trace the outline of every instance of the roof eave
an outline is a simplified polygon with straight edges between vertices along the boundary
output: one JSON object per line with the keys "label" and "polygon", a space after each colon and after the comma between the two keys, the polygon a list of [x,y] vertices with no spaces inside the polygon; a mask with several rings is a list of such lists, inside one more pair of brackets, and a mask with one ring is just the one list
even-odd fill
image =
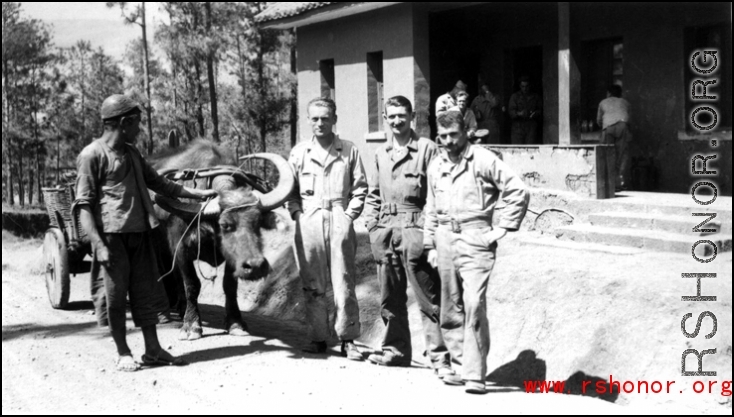
{"label": "roof eave", "polygon": [[279,29],[285,29],[296,28],[358,14],[402,3],[403,2],[366,2],[362,3],[342,3],[331,5],[313,10],[294,16],[263,22],[259,24],[262,28]]}

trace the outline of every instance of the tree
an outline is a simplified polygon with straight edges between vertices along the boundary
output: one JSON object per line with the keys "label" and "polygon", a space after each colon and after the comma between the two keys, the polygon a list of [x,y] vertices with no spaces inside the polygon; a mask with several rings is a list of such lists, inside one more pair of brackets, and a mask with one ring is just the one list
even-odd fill
{"label": "tree", "polygon": [[147,150],[148,154],[152,154],[155,148],[152,123],[152,104],[151,100],[150,79],[149,54],[147,36],[146,7],[146,2],[142,2],[134,8],[132,12],[127,13],[127,2],[107,2],[107,7],[111,8],[118,6],[126,23],[131,24],[136,24],[140,26],[142,31],[143,67],[144,75],[144,84],[146,96],[146,103],[145,108],[147,116],[148,144]]}
{"label": "tree", "polygon": [[[24,206],[28,195],[28,203],[33,204],[35,186],[40,189],[42,182],[42,165],[43,145],[39,129],[39,115],[42,103],[47,93],[45,82],[48,66],[52,59],[51,48],[51,38],[47,26],[38,20],[24,18],[20,13],[20,5],[16,3],[2,3],[3,21],[3,55],[2,59],[3,73],[3,146],[7,157],[3,169],[7,169],[6,186],[8,190],[7,201],[14,203],[15,199],[13,183],[17,180],[19,203]],[[28,165],[24,167],[24,161],[28,161]],[[28,153],[32,155],[25,159]]]}
{"label": "tree", "polygon": [[[290,107],[291,105],[290,120],[291,147],[295,147],[297,143],[297,124],[298,120],[297,105],[297,83],[292,81]],[[290,66],[291,76],[293,80],[297,79],[297,65],[296,42],[296,34],[295,29],[291,29],[290,34]]]}
{"label": "tree", "polygon": [[11,62],[15,60],[18,53],[17,46],[17,36],[16,32],[20,13],[20,4],[11,2],[2,2],[2,102],[3,106],[2,117],[2,143],[4,188],[3,199],[11,205],[14,205],[14,181],[12,164],[13,158],[11,139],[9,134],[11,126],[11,100],[12,100],[10,79],[11,75]]}
{"label": "tree", "polygon": [[214,75],[214,63],[217,46],[216,38],[213,36],[214,32],[212,31],[213,23],[212,9],[211,2],[205,2],[206,18],[206,28],[207,40],[205,48],[207,67],[207,76],[209,84],[211,115],[213,127],[213,138],[215,142],[220,142],[219,131],[219,123],[216,90],[216,83]]}
{"label": "tree", "polygon": [[74,47],[63,50],[63,59],[56,64],[60,74],[57,83],[63,81],[65,85],[64,94],[71,96],[65,98],[66,103],[74,110],[75,117],[68,121],[71,138],[69,152],[73,154],[79,151],[102,133],[103,127],[99,112],[103,100],[110,95],[118,93],[123,90],[123,74],[117,63],[100,48],[94,51],[88,43],[79,41]]}
{"label": "tree", "polygon": [[[267,3],[263,2],[226,2],[218,5],[224,16],[220,22],[228,28],[224,32],[228,36],[221,42],[227,48],[226,61],[230,74],[236,78],[240,91],[240,98],[230,94],[227,114],[234,119],[226,122],[237,138],[238,148],[243,143],[247,153],[257,151],[263,152],[269,149],[269,141],[274,142],[271,136],[280,132],[289,120],[289,106],[294,98],[295,77],[290,74],[291,43],[294,39],[291,33],[282,33],[278,31],[261,29],[254,21],[255,16],[263,10]],[[264,176],[268,171],[263,167]],[[250,137],[254,137],[253,144]]]}
{"label": "tree", "polygon": [[80,40],[73,46],[67,50],[69,70],[66,75],[75,85],[79,99],[79,111],[78,109],[80,128],[80,133],[81,139],[85,144],[88,139],[87,134],[87,115],[89,111],[87,104],[88,86],[89,62],[91,58],[92,50],[90,42]]}
{"label": "tree", "polygon": [[[279,53],[285,41],[280,32],[273,30],[263,29],[258,26],[254,26],[251,41],[256,52],[255,59],[251,62],[255,69],[256,77],[253,81],[253,88],[250,95],[250,116],[258,128],[261,142],[261,151],[265,153],[267,146],[267,134],[279,132],[286,123],[284,113],[290,102],[290,98],[285,95],[278,88],[278,83],[274,80],[282,69],[280,64]],[[262,12],[267,3],[263,2],[251,3],[253,22],[255,15]],[[267,176],[267,169],[264,168],[264,175]]]}
{"label": "tree", "polygon": [[207,41],[204,26],[204,15],[200,4],[193,2],[165,2],[161,5],[170,17],[170,23],[159,27],[156,36],[171,62],[172,72],[177,75],[173,81],[181,87],[176,90],[184,92],[181,96],[176,98],[181,100],[181,108],[176,110],[184,126],[187,138],[190,140],[197,136],[206,137],[207,125],[204,112],[205,98],[204,87],[202,83],[202,67],[205,55],[202,51],[206,50],[205,45]]}

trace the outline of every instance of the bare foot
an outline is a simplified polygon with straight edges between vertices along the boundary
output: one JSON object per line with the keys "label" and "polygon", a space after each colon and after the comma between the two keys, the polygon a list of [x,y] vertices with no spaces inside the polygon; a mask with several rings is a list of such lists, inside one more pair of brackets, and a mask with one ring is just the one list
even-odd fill
{"label": "bare foot", "polygon": [[118,359],[116,363],[116,369],[121,372],[134,372],[140,370],[140,364],[135,361],[131,355],[121,355]]}

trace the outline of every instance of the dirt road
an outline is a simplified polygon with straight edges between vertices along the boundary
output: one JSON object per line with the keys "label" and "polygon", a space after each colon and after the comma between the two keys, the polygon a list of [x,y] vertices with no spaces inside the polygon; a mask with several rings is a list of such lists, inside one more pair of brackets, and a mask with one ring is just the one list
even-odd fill
{"label": "dirt road", "polygon": [[[245,313],[251,335],[240,339],[225,335],[221,327],[222,307],[215,305],[204,306],[205,338],[195,342],[178,341],[178,323],[164,326],[159,331],[162,344],[191,363],[188,367],[151,369],[129,374],[114,371],[114,346],[106,331],[97,329],[88,292],[87,276],[72,278],[72,307],[66,311],[51,310],[37,265],[39,241],[21,241],[3,232],[2,323],[3,414],[196,413],[243,414],[302,413],[306,414],[385,413],[448,414],[533,413],[556,414],[656,413],[695,412],[731,414],[731,402],[710,396],[704,408],[699,398],[686,402],[631,395],[616,404],[582,396],[525,393],[516,388],[495,387],[485,396],[470,396],[459,388],[444,386],[418,361],[409,369],[384,368],[342,359],[335,348],[327,358],[302,354],[298,348],[305,342],[302,323],[297,320],[286,321]],[[637,320],[637,329],[648,332],[640,338],[614,334],[614,330],[635,323],[636,318],[606,317],[609,306],[592,314],[593,300],[576,305],[574,299],[590,292],[614,305],[607,291],[629,296],[637,291],[645,298],[655,293],[659,277],[639,276],[650,281],[634,291],[624,280],[591,274],[585,268],[557,262],[567,250],[555,248],[524,250],[521,243],[509,241],[497,258],[524,262],[524,270],[499,267],[494,277],[497,290],[490,301],[500,308],[491,313],[490,322],[496,342],[490,355],[490,370],[506,363],[526,348],[533,348],[537,355],[548,361],[548,379],[565,379],[573,368],[606,377],[589,357],[596,343],[610,343],[599,355],[622,355],[617,361],[633,361],[628,352],[660,345],[631,366],[645,364],[638,377],[655,370],[656,352],[673,350],[671,363],[678,360],[677,346],[667,346],[648,322]],[[510,287],[511,282],[531,277],[535,267],[549,270],[539,281],[562,279],[575,283],[569,291],[561,290],[562,284],[543,287],[548,301],[526,286]],[[720,318],[719,329],[728,339],[729,380],[731,376],[731,295],[727,296],[729,317]],[[507,314],[520,308],[539,310],[544,317],[519,323]],[[581,326],[564,326],[556,316],[565,314],[571,320],[587,316],[588,334],[573,335]],[[142,335],[133,329],[129,338],[134,354],[142,355]],[[609,255],[589,253],[589,269],[599,262],[611,262]],[[614,267],[624,272],[625,265],[641,265],[639,259],[628,256]],[[729,282],[711,290],[731,291],[731,258],[728,254]],[[582,273],[605,284],[577,283]],[[616,372],[614,359],[608,356],[606,372]],[[527,300],[511,306],[504,304],[507,297]],[[583,350],[576,344],[588,338],[596,340]],[[619,308],[633,310],[636,300],[631,299]],[[669,321],[680,323],[680,316],[668,315]],[[649,346],[634,346],[641,340],[650,341]],[[652,322],[664,326],[658,317],[651,317]],[[681,258],[671,269],[686,264]],[[662,308],[663,300],[650,302]]]}

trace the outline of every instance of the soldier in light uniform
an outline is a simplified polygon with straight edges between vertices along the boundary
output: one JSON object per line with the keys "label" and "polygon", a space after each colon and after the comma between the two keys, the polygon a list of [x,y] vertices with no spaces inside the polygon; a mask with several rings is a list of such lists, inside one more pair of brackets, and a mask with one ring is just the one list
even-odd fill
{"label": "soldier in light uniform", "polygon": [[[437,117],[438,136],[442,148],[428,169],[428,193],[425,211],[424,244],[430,263],[438,268],[442,281],[441,324],[444,339],[455,364],[461,366],[461,374],[444,376],[444,383],[452,385],[465,385],[468,393],[484,393],[490,339],[486,302],[486,293],[490,275],[494,265],[497,243],[507,232],[518,230],[527,210],[529,196],[521,179],[502,161],[489,150],[469,144],[464,128],[462,114],[457,111],[450,111]],[[499,205],[498,216],[497,227],[493,226],[494,211]]]}
{"label": "soldier in light uniform", "polygon": [[303,350],[309,353],[325,353],[327,349],[327,339],[330,333],[326,297],[329,280],[333,289],[336,311],[335,330],[342,343],[342,355],[352,360],[364,360],[353,341],[360,336],[359,309],[355,289],[356,272],[355,259],[357,242],[353,222],[362,212],[367,191],[366,176],[358,150],[353,143],[336,137],[332,129],[337,120],[335,103],[329,99],[317,98],[308,103],[308,119],[313,131],[311,140],[299,143],[291,152],[289,161],[294,169],[297,179],[296,189],[286,205],[293,219],[297,222],[295,244],[296,254],[307,302],[306,309],[312,343]]}
{"label": "soldier in light uniform", "polygon": [[393,137],[376,151],[374,175],[366,202],[367,208],[366,221],[381,288],[382,317],[386,327],[382,343],[382,354],[372,354],[368,359],[374,363],[386,366],[410,366],[412,357],[411,334],[409,327],[406,290],[409,280],[421,311],[427,353],[434,369],[440,378],[452,372],[448,352],[440,332],[440,280],[436,270],[428,264],[423,249],[423,209],[425,205],[427,189],[426,173],[429,164],[437,154],[438,148],[432,140],[418,137],[411,127],[414,115],[411,102],[403,96],[397,96],[386,100],[384,117]]}

